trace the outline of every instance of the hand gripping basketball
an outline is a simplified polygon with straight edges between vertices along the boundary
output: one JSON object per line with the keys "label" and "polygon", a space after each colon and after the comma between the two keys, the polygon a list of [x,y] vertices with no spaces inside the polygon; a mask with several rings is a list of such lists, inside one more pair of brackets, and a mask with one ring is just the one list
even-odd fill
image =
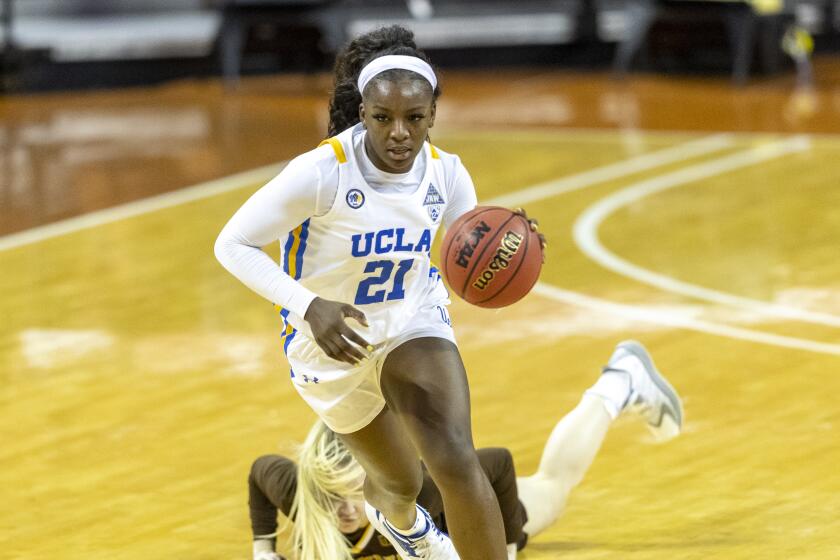
{"label": "hand gripping basketball", "polygon": [[479,206],[457,219],[446,233],[441,252],[443,274],[452,291],[468,302],[481,307],[498,308],[512,304],[526,295],[537,281],[544,258],[545,237],[537,232],[537,222],[528,218],[524,210],[512,211],[504,208],[491,206]]}

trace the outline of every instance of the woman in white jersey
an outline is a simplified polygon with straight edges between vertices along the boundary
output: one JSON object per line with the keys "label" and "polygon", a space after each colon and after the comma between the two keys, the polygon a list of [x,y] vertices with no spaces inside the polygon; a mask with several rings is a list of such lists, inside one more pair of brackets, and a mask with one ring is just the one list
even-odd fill
{"label": "woman in white jersey", "polygon": [[[293,160],[280,174],[251,197],[227,224],[216,242],[216,256],[241,281],[279,307],[284,321],[283,343],[291,368],[291,380],[302,397],[342,440],[365,470],[366,512],[372,524],[389,539],[403,558],[501,560],[507,557],[502,520],[495,495],[480,466],[472,440],[468,383],[446,311],[449,296],[428,254],[439,225],[446,227],[477,204],[474,186],[459,158],[432,146],[426,139],[434,121],[438,89],[436,76],[408,30],[393,25],[356,38],[338,57],[335,68],[335,89],[330,105],[330,140]],[[449,531],[458,550],[415,502],[422,483],[421,458],[441,492]],[[282,268],[259,248],[279,238],[282,246]]]}

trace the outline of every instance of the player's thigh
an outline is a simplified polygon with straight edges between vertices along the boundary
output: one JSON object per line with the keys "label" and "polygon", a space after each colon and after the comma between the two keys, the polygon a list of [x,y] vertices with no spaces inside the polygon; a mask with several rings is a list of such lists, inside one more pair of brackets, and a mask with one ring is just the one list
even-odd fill
{"label": "player's thigh", "polygon": [[410,340],[400,345],[389,353],[383,365],[380,382],[388,406],[394,411],[401,421],[429,467],[433,469],[433,461],[442,459],[438,454],[453,452],[453,447],[474,453],[471,430],[469,389],[465,369],[456,345],[449,340],[435,337],[425,337]]}

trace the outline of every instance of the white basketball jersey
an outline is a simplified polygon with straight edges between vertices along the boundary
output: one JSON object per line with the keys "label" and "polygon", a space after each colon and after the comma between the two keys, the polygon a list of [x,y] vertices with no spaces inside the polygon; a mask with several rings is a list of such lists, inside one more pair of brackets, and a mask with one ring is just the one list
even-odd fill
{"label": "white basketball jersey", "polygon": [[[425,175],[416,191],[404,194],[382,193],[368,185],[360,172],[353,146],[353,135],[358,125],[324,142],[332,146],[339,164],[339,183],[335,200],[328,213],[307,220],[282,240],[282,264],[285,271],[322,298],[348,303],[365,312],[370,329],[353,327],[371,343],[377,344],[395,336],[403,330],[418,308],[435,288],[443,289],[437,269],[430,264],[430,249],[446,206],[444,167],[435,148],[429,142],[424,143]],[[286,325],[286,347],[295,333],[291,325]],[[294,323],[308,330],[308,323],[298,319]]]}

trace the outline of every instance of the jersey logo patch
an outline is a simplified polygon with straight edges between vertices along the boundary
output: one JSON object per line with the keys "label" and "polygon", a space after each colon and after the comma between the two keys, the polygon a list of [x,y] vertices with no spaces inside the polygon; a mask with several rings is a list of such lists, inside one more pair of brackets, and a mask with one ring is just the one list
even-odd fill
{"label": "jersey logo patch", "polygon": [[433,223],[437,223],[441,216],[441,205],[445,204],[444,199],[434,185],[430,183],[423,204],[426,208],[429,215]]}
{"label": "jersey logo patch", "polygon": [[364,204],[365,200],[364,194],[360,190],[356,189],[351,189],[346,196],[346,201],[349,206],[354,209],[358,209]]}
{"label": "jersey logo patch", "polygon": [[429,187],[427,191],[423,205],[425,206],[446,204],[443,198],[434,185],[430,183]]}

